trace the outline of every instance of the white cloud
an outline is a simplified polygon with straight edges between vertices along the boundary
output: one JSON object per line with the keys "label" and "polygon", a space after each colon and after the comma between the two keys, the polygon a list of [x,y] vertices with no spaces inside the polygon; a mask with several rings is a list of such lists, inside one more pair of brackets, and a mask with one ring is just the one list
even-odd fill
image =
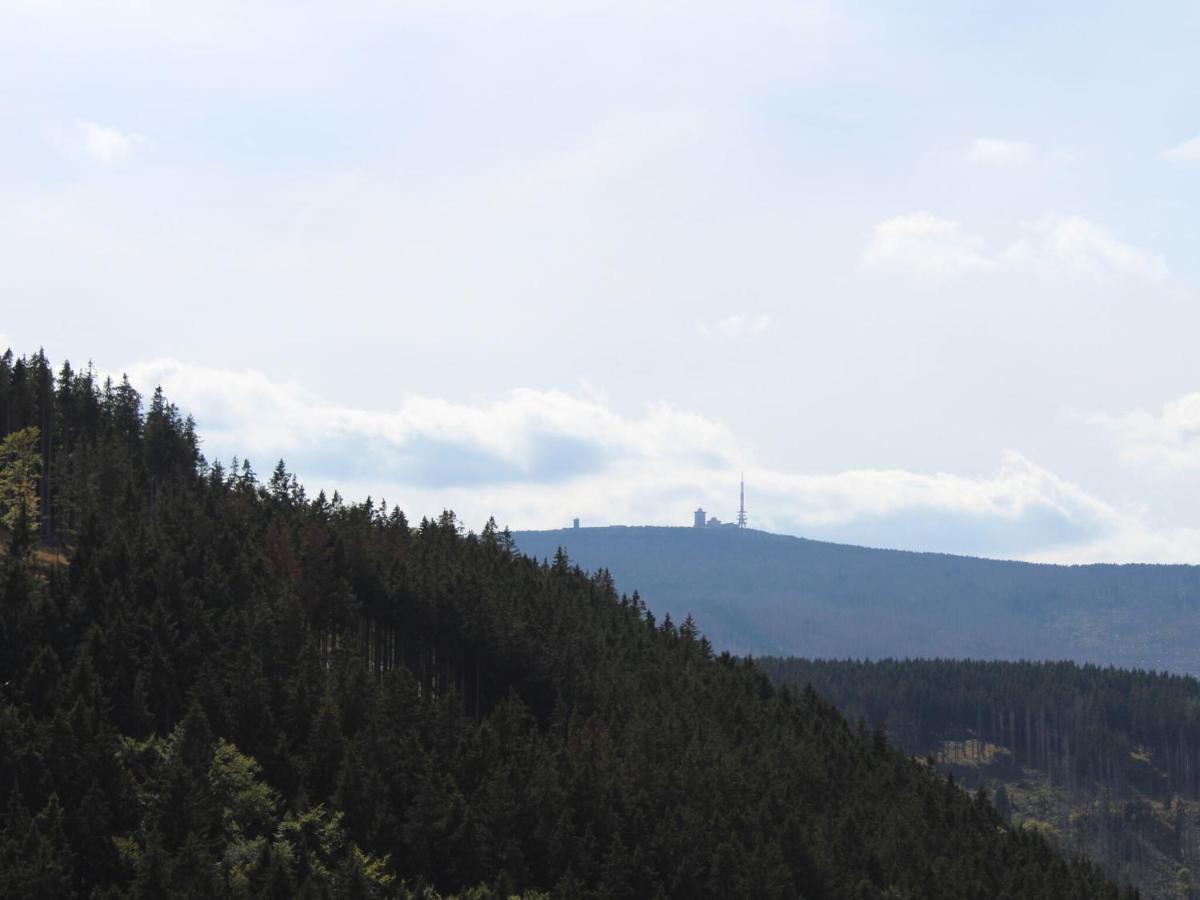
{"label": "white cloud", "polygon": [[757,315],[733,314],[712,322],[702,322],[697,324],[697,331],[701,336],[712,337],[732,338],[763,333],[769,328],[772,319],[768,316],[761,314]]}
{"label": "white cloud", "polygon": [[1067,165],[1079,162],[1084,158],[1084,154],[1076,148],[1064,146],[1041,148],[1027,141],[990,138],[976,138],[968,145],[965,156],[968,161],[976,164],[1001,168],[1022,168],[1035,163],[1047,163],[1061,165]]}
{"label": "white cloud", "polygon": [[1131,517],[1120,522],[1118,527],[1093,540],[1083,542],[1071,547],[1059,547],[1047,551],[1031,553],[1026,557],[1027,561],[1066,564],[1083,564],[1099,562],[1118,563],[1196,564],[1200,557],[1200,529],[1182,527],[1156,528],[1137,518]]}
{"label": "white cloud", "polygon": [[895,217],[877,224],[863,258],[867,266],[905,268],[918,277],[938,279],[980,271],[1026,272],[1052,278],[1083,278],[1102,283],[1125,278],[1163,286],[1170,279],[1165,257],[1120,240],[1109,228],[1078,215],[1048,214],[1038,221],[1024,227],[1025,234],[1001,249],[990,248],[983,238],[965,233],[958,222],[939,218],[925,211]]}
{"label": "white cloud", "polygon": [[1032,508],[1043,508],[1073,519],[1090,520],[1109,516],[1112,512],[1106,505],[1015,452],[1005,453],[999,471],[989,478],[971,478],[945,473],[926,474],[899,470],[851,470],[829,475],[770,475],[768,484],[782,493],[794,495],[799,503],[798,519],[810,525],[844,524],[862,515],[887,516],[916,509],[934,509],[944,512],[1014,521],[1023,518]]}
{"label": "white cloud", "polygon": [[116,128],[82,120],[78,125],[82,148],[85,154],[94,161],[107,165],[123,162],[148,145],[146,140],[139,135],[131,132],[123,132]]}
{"label": "white cloud", "polygon": [[559,391],[513,390],[506,398],[485,406],[458,404],[435,398],[408,396],[392,411],[377,411],[326,404],[299,384],[274,382],[260,372],[222,370],[163,359],[129,367],[130,379],[144,391],[160,384],[169,395],[194,414],[215,454],[227,458],[235,452],[272,462],[280,456],[296,458],[318,477],[344,477],[347,472],[390,479],[399,484],[453,488],[480,483],[558,482],[565,478],[602,472],[632,457],[673,466],[711,466],[716,459],[735,459],[742,455],[730,431],[721,425],[665,405],[650,408],[642,418],[624,418],[612,412],[596,396],[578,396]]}
{"label": "white cloud", "polygon": [[1179,162],[1200,162],[1200,135],[1165,150],[1161,154],[1164,159]]}
{"label": "white cloud", "polygon": [[1191,393],[1164,404],[1159,413],[1139,410],[1120,415],[1101,413],[1090,416],[1089,421],[1109,431],[1117,439],[1121,461],[1133,465],[1156,465],[1174,469],[1200,469],[1200,393]]}
{"label": "white cloud", "polygon": [[922,211],[891,218],[874,226],[872,240],[863,257],[867,266],[907,268],[919,276],[933,278],[952,277],[966,272],[991,269],[996,262],[988,256],[983,238],[964,233],[958,222],[942,219]]}
{"label": "white cloud", "polygon": [[1026,240],[1017,241],[1004,252],[1004,258],[1015,264],[1031,263],[1044,269],[1049,265],[1076,275],[1103,282],[1114,277],[1127,277],[1153,284],[1164,284],[1170,275],[1164,257],[1122,241],[1108,228],[1077,215],[1050,215],[1028,228],[1034,236],[1032,244]]}
{"label": "white cloud", "polygon": [[967,159],[972,162],[996,166],[1016,167],[1030,163],[1034,157],[1034,148],[1032,144],[1023,141],[988,138],[976,138],[967,150]]}
{"label": "white cloud", "polygon": [[338,488],[349,497],[385,497],[418,518],[450,507],[476,528],[490,515],[516,528],[559,527],[578,515],[588,524],[686,524],[697,503],[725,519],[734,510],[738,474],[745,470],[754,527],[847,542],[1013,557],[1114,560],[1184,558],[1200,547],[1200,533],[1159,532],[1016,453],[1006,453],[996,473],[981,477],[887,469],[860,469],[818,474],[779,470],[755,464],[753,452],[723,423],[665,405],[651,406],[633,417],[615,412],[598,392],[517,390],[491,403],[469,404],[428,397],[409,396],[389,411],[329,405],[296,382],[279,383],[256,371],[232,371],[159,360],[129,367],[130,378],[145,394],[161,383],[169,397],[196,416],[208,458],[249,457],[263,476],[282,456],[310,490]]}

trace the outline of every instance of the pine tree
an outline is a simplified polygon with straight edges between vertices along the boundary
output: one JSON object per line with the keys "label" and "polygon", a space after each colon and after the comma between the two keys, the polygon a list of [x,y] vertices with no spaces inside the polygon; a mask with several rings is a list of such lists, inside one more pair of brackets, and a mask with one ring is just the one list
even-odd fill
{"label": "pine tree", "polygon": [[10,433],[0,441],[0,525],[12,532],[18,529],[33,534],[37,533],[42,499],[40,483],[43,466],[41,432],[38,427],[33,426]]}

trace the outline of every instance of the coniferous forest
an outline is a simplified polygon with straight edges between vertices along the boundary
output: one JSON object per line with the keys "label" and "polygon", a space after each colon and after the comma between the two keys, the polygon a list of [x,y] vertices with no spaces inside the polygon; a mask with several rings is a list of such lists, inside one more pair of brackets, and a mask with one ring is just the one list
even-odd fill
{"label": "coniferous forest", "polygon": [[1000,814],[1022,827],[1039,829],[1069,850],[1088,853],[1114,875],[1137,883],[1148,897],[1200,897],[1192,872],[1200,868],[1200,684],[1192,677],[1062,662],[1013,662],[946,660],[889,660],[873,661],[761,658],[756,663],[776,683],[798,689],[811,686],[836,705],[849,719],[885,729],[890,739],[911,754],[932,757],[942,771],[956,775],[964,785],[990,793]]}
{"label": "coniferous forest", "polygon": [[587,575],[561,554],[543,562],[518,554],[507,531],[465,532],[452,514],[411,523],[398,508],[307,492],[281,463],[260,477],[249,462],[205,460],[196,427],[158,391],[146,402],[127,381],[98,383],[91,369],[54,368],[41,353],[0,359],[0,854],[0,897],[372,897],[405,896],[1007,898],[1133,898],[1090,863],[1059,853],[1036,831],[1007,828],[985,794],[971,793],[890,745],[882,731],[854,727],[812,688],[775,688],[753,663],[715,652],[690,622],[657,621],[637,596],[619,596],[605,571]]}

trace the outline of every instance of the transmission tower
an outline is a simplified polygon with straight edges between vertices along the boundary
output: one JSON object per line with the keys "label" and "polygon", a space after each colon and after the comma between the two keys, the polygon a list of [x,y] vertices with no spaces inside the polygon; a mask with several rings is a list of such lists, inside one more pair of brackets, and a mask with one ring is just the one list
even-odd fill
{"label": "transmission tower", "polygon": [[745,508],[744,495],[744,472],[741,478],[739,510],[736,523],[738,528],[747,528],[747,516]]}

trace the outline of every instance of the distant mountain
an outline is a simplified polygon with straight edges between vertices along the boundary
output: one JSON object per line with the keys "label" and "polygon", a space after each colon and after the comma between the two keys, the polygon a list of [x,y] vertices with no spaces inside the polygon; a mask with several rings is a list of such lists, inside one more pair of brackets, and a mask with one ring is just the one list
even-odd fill
{"label": "distant mountain", "polygon": [[661,616],[669,612],[678,622],[689,612],[718,648],[744,653],[838,658],[965,657],[984,659],[1061,659],[1179,672],[1200,673],[1200,565],[1107,565],[1057,566],[849,546],[734,528],[618,527],[516,532],[519,549],[536,557],[552,557],[560,545],[584,569],[607,567],[620,591],[639,591],[647,606]]}

